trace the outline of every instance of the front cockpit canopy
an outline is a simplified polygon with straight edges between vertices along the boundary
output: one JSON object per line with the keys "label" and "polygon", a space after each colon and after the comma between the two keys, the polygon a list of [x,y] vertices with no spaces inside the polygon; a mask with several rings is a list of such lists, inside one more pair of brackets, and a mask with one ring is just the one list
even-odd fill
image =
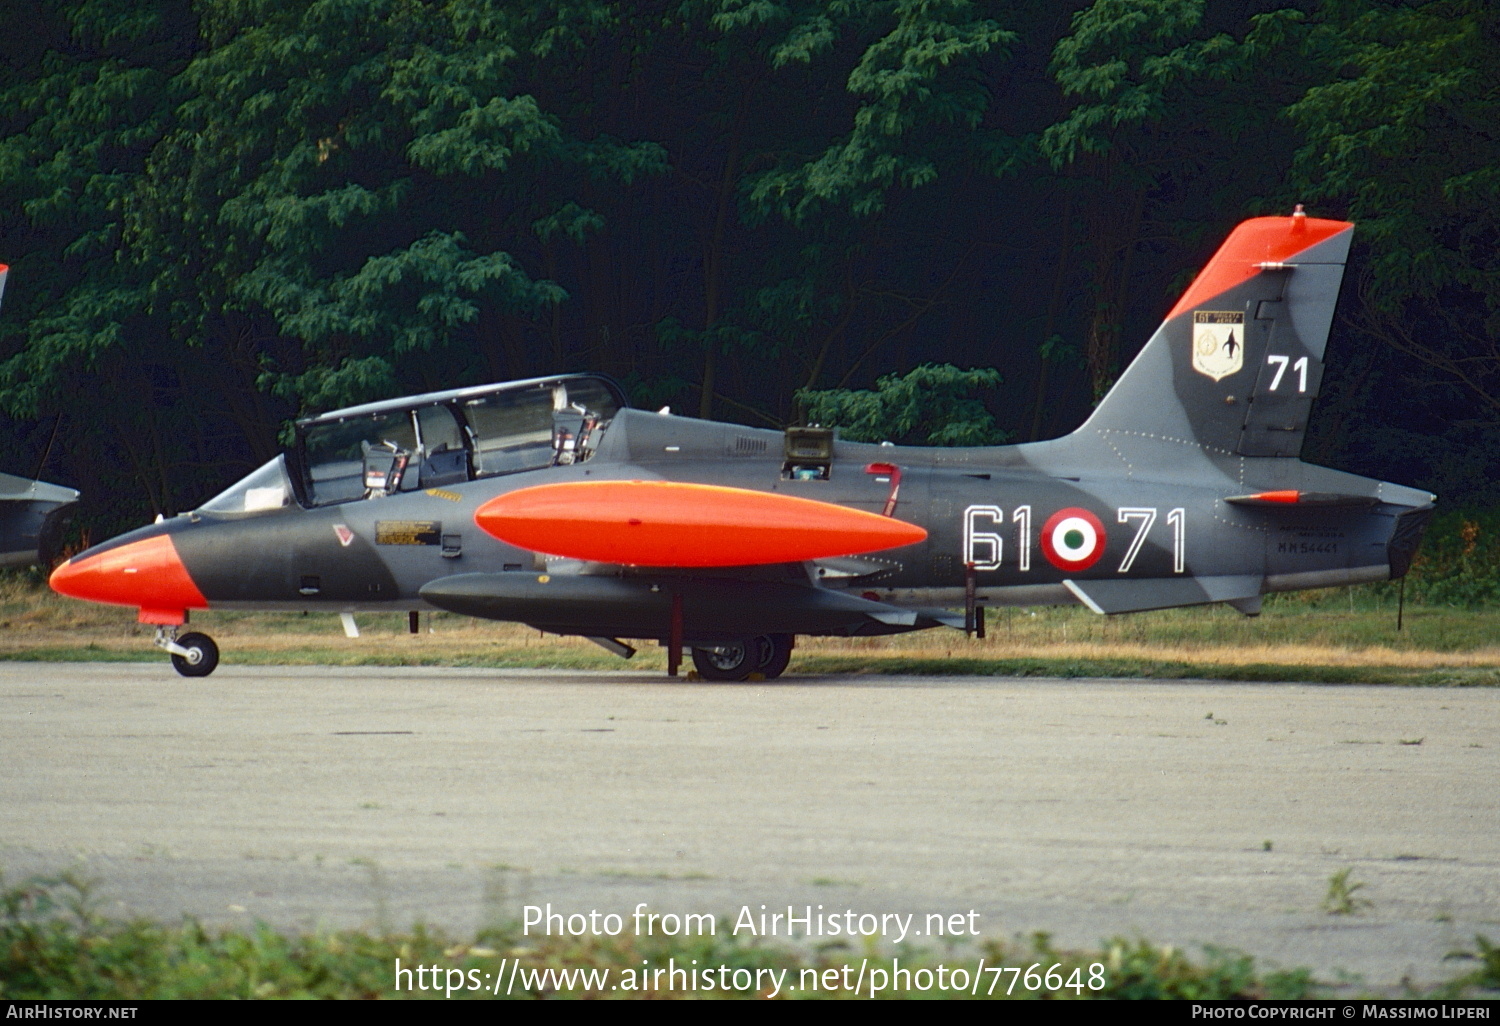
{"label": "front cockpit canopy", "polygon": [[200,507],[200,511],[217,514],[234,514],[263,512],[282,508],[292,504],[294,497],[291,480],[286,468],[286,456],[279,455]]}

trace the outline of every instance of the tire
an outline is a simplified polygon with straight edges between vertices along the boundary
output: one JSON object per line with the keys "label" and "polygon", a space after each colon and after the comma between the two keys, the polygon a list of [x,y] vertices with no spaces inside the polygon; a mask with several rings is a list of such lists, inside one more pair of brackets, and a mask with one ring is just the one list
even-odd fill
{"label": "tire", "polygon": [[795,644],[795,637],[791,634],[771,634],[754,639],[759,644],[761,658],[757,670],[765,679],[770,680],[780,677],[787,667]]}
{"label": "tire", "polygon": [[172,654],[171,661],[178,673],[187,677],[205,677],[212,673],[219,663],[219,651],[215,642],[208,636],[200,633],[192,632],[181,636],[176,643],[190,652],[188,656]]}
{"label": "tire", "polygon": [[702,678],[711,681],[734,682],[744,681],[751,673],[758,671],[761,660],[761,647],[755,642],[759,639],[746,639],[708,648],[692,648],[692,656],[695,667]]}

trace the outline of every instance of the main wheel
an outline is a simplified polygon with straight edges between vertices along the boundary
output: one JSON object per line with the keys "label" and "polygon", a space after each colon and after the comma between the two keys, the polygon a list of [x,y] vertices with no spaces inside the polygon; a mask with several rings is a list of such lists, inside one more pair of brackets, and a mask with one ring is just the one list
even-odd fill
{"label": "main wheel", "polygon": [[172,654],[171,659],[173,665],[179,674],[189,677],[203,677],[212,673],[219,662],[219,651],[215,642],[208,636],[200,633],[192,632],[178,638],[176,644],[188,650],[186,655]]}
{"label": "main wheel", "polygon": [[760,651],[760,660],[757,670],[768,680],[778,678],[787,668],[795,642],[794,634],[779,633],[759,637],[755,639]]}
{"label": "main wheel", "polygon": [[744,680],[753,672],[758,671],[761,660],[761,646],[757,643],[758,639],[747,639],[708,648],[692,648],[693,662],[699,674],[706,680],[735,682]]}

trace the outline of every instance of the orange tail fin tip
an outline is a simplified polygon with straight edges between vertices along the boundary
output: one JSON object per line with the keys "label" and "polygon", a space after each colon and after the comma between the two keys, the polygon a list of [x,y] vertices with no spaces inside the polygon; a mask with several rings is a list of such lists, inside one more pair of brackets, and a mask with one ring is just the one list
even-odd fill
{"label": "orange tail fin tip", "polygon": [[1308,217],[1299,206],[1292,216],[1252,218],[1237,226],[1168,315],[1170,319],[1201,305],[1261,272],[1267,266],[1284,265],[1305,250],[1354,226],[1349,222]]}

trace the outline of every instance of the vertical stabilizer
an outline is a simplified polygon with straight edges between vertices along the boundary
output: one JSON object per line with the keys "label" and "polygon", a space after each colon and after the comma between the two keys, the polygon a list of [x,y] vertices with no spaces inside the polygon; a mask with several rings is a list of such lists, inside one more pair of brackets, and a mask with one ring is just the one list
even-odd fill
{"label": "vertical stabilizer", "polygon": [[1352,223],[1306,217],[1300,210],[1290,217],[1258,217],[1238,225],[1078,433],[1119,444],[1132,435],[1194,443],[1227,456],[1299,456],[1311,405],[1321,385],[1323,357],[1352,236]]}
{"label": "vertical stabilizer", "polygon": [[0,301],[3,301],[3,297],[6,279],[8,274],[8,266],[0,263]]}

